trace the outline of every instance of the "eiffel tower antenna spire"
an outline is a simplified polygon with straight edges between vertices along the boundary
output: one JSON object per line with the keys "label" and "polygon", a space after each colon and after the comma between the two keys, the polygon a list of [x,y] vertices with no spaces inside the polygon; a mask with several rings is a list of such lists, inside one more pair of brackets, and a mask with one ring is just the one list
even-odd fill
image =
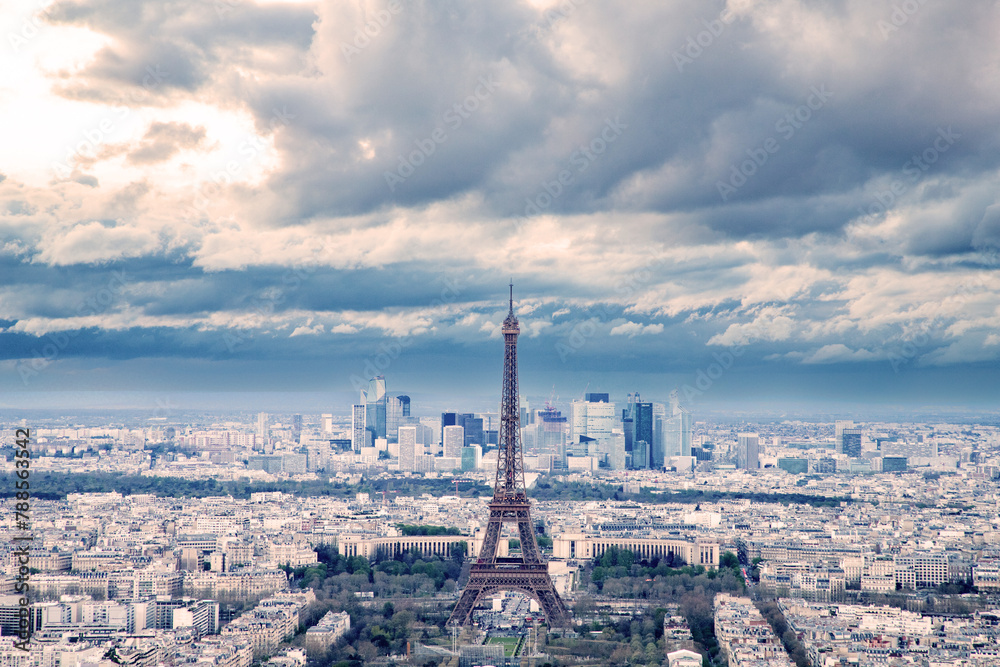
{"label": "eiffel tower antenna spire", "polygon": [[[481,598],[502,590],[512,590],[524,593],[535,599],[544,613],[550,626],[564,625],[569,617],[569,611],[555,590],[538,546],[530,513],[530,502],[526,494],[523,455],[520,438],[517,363],[517,338],[519,334],[519,324],[513,308],[511,279],[510,290],[510,309],[502,327],[505,343],[505,349],[497,465],[493,498],[489,505],[490,512],[484,538],[476,562],[471,568],[469,581],[448,622],[453,625],[465,625],[470,619],[475,605]],[[516,523],[520,540],[520,556],[497,556],[503,523]]]}

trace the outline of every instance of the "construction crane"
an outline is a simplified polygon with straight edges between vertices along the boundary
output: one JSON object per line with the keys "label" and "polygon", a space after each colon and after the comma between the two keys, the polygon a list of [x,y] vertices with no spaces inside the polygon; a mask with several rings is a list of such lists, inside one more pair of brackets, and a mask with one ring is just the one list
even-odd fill
{"label": "construction crane", "polygon": [[461,483],[473,483],[473,480],[466,479],[462,478],[458,479],[455,479],[454,482],[456,490],[455,496],[459,496],[459,492],[458,485]]}
{"label": "construction crane", "polygon": [[385,503],[385,499],[386,493],[392,494],[394,493],[398,493],[398,491],[392,490],[388,491],[378,491],[382,496],[382,504],[384,507]]}

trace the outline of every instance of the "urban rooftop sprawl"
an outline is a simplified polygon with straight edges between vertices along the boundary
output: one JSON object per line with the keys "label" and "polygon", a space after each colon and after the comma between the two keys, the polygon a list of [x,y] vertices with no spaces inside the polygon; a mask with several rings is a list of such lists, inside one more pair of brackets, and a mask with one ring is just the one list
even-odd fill
{"label": "urban rooftop sprawl", "polygon": [[[463,587],[462,565],[475,561],[481,547],[496,468],[498,414],[450,412],[422,416],[417,398],[390,393],[382,376],[373,378],[349,414],[196,414],[45,417],[3,424],[9,489],[14,489],[15,428],[31,431],[31,650],[15,647],[21,605],[14,591],[17,554],[11,541],[0,603],[0,650],[18,665],[35,658],[107,661],[110,649],[138,664],[176,664],[197,657],[241,666],[291,650],[274,665],[338,657],[405,661],[406,645],[424,661],[475,660],[501,646],[542,663],[565,664],[583,645],[635,664],[684,664],[696,654],[731,664],[809,659],[818,666],[883,658],[896,665],[933,654],[975,665],[995,664],[1000,618],[1000,429],[994,424],[779,420],[728,422],[700,420],[673,396],[662,402],[592,392],[566,404],[520,402],[520,432],[527,489],[538,537],[553,584],[574,614],[561,636],[540,630],[538,605],[504,593],[458,638],[443,626]],[[722,587],[699,613],[684,586],[707,573]],[[516,532],[504,536],[498,556],[520,553]],[[645,635],[640,628],[658,608],[662,623]],[[314,628],[296,640],[298,626]]]}

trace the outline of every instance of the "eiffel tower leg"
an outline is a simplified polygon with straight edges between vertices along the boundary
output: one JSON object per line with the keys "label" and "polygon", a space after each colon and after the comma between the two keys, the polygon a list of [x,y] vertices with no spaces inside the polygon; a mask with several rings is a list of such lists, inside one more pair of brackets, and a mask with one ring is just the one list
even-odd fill
{"label": "eiffel tower leg", "polygon": [[466,625],[474,609],[483,590],[482,581],[477,581],[475,576],[470,576],[470,579],[460,598],[447,622],[447,626],[456,625]]}
{"label": "eiffel tower leg", "polygon": [[523,519],[518,521],[518,527],[522,557],[525,563],[537,563],[541,562],[540,555],[537,550],[537,543],[535,539],[533,527],[528,519]]}
{"label": "eiffel tower leg", "polygon": [[497,555],[497,547],[499,542],[503,520],[502,511],[491,510],[491,515],[487,525],[483,542],[478,555],[478,559],[489,562],[494,561]]}
{"label": "eiffel tower leg", "polygon": [[553,587],[549,584],[548,586],[540,585],[536,588],[534,592],[550,626],[562,626],[568,623],[569,617],[569,612],[561,598],[558,596]]}

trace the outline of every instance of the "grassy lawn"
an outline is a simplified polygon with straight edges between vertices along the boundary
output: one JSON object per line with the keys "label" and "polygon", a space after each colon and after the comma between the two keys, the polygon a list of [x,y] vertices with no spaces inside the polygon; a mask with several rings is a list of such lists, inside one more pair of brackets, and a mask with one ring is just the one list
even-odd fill
{"label": "grassy lawn", "polygon": [[502,644],[504,647],[504,653],[506,657],[511,657],[514,651],[517,647],[521,639],[517,637],[490,637],[487,643],[490,644]]}

